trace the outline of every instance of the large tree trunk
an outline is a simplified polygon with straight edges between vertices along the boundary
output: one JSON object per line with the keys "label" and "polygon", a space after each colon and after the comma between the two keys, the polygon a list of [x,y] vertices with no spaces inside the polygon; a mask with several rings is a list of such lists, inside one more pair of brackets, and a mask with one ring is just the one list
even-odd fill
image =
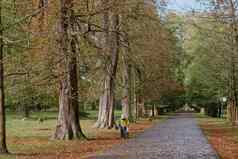
{"label": "large tree trunk", "polygon": [[72,36],[68,33],[72,32],[73,24],[72,20],[73,16],[73,9],[72,11],[73,4],[73,0],[60,0],[61,9],[60,26],[60,31],[59,50],[60,54],[64,59],[60,65],[60,71],[64,74],[60,77],[59,104],[59,112],[57,124],[54,136],[55,139],[61,139],[59,140],[67,139],[65,140],[77,139],[81,137],[85,137],[81,129],[79,120],[78,91],[77,68],[76,44],[77,40]]}
{"label": "large tree trunk", "polygon": [[237,100],[236,79],[236,68],[234,56],[234,50],[236,49],[233,49],[230,55],[230,73],[229,86],[230,84],[229,101],[228,101],[230,108],[231,112],[230,113],[230,120],[233,126],[234,124],[235,126],[236,118],[235,112],[237,105]]}
{"label": "large tree trunk", "polygon": [[110,76],[107,76],[104,82],[104,93],[100,98],[99,106],[99,110],[98,119],[95,126],[98,128],[103,128],[108,127],[106,128],[111,128],[113,127],[114,117],[114,103],[115,99],[114,87],[114,82],[111,78]]}
{"label": "large tree trunk", "polygon": [[[4,66],[3,61],[4,43],[2,37],[3,39],[3,31],[1,28],[0,33],[0,153],[8,153],[8,152],[6,144],[6,127],[5,110],[5,102],[4,85]],[[0,26],[2,26],[2,0],[0,2]]]}
{"label": "large tree trunk", "polygon": [[[111,17],[108,10],[104,15],[103,22],[105,31],[103,39],[104,43],[104,52],[105,50],[107,57],[108,55],[108,59],[105,71],[106,71],[106,76],[104,82],[104,88],[102,96],[100,97],[99,108],[98,119],[95,125],[95,127],[100,128],[112,128],[114,124],[114,114],[115,92],[115,83],[117,66],[119,53],[119,36],[118,32],[119,22],[119,17],[116,13],[112,13]],[[110,27],[111,29],[112,31],[111,30],[109,34]],[[110,26],[110,22],[111,22],[111,26]]]}
{"label": "large tree trunk", "polygon": [[231,21],[230,25],[231,31],[231,41],[232,49],[230,55],[229,53],[230,62],[229,60],[230,65],[229,80],[229,95],[228,104],[230,111],[229,119],[233,126],[234,125],[236,124],[236,120],[237,102],[237,85],[236,81],[237,75],[235,55],[236,55],[238,50],[237,49],[238,37],[236,21],[237,14],[236,16],[236,10],[234,2],[231,0],[229,0],[229,8],[228,8],[230,12],[229,17],[230,15]]}
{"label": "large tree trunk", "polygon": [[144,86],[143,82],[142,73],[140,70],[141,69],[137,69],[138,78],[139,82],[138,95],[138,116],[139,118],[144,116],[145,114],[144,98],[144,91],[143,93]]}
{"label": "large tree trunk", "polygon": [[134,67],[132,73],[132,77],[133,87],[132,85],[133,89],[132,87],[133,93],[133,101],[134,99],[133,106],[133,120],[136,121],[138,117],[138,98],[137,83],[137,75],[136,70]]}
{"label": "large tree trunk", "polygon": [[[129,63],[128,64],[128,60],[127,57],[123,57],[123,66],[124,64],[123,73],[123,88],[122,105],[122,114],[128,118],[130,120],[134,119],[133,118],[132,116],[131,103],[131,89],[130,91],[131,85],[130,87],[131,82],[129,81],[131,81],[131,77],[130,73],[131,67]],[[127,51],[126,53],[128,53]]]}

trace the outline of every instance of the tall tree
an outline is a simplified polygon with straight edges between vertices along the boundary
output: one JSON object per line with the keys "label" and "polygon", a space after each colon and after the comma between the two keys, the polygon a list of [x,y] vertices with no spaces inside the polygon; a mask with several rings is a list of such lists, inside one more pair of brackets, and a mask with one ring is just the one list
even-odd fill
{"label": "tall tree", "polygon": [[212,1],[213,8],[211,10],[215,16],[214,16],[217,20],[218,22],[223,23],[226,27],[226,31],[224,35],[224,37],[226,40],[229,48],[229,52],[226,54],[228,67],[228,82],[229,84],[227,97],[228,95],[228,104],[227,108],[228,116],[228,120],[234,125],[236,124],[237,116],[238,116],[237,105],[238,100],[237,87],[237,69],[238,37],[238,31],[237,26],[238,28],[237,13],[237,9],[238,9],[236,0],[226,0],[222,1]]}
{"label": "tall tree", "polygon": [[[129,64],[129,61],[127,56],[125,55],[122,57],[123,61],[123,73],[122,71],[123,80],[122,101],[122,114],[130,120],[132,120],[132,116],[131,103],[131,64]],[[125,54],[129,52],[127,51],[126,51]],[[125,50],[127,50],[126,47]]]}
{"label": "tall tree", "polygon": [[81,137],[85,137],[81,129],[79,120],[78,99],[78,91],[77,68],[77,44],[78,42],[77,37],[71,34],[75,32],[75,18],[73,8],[73,0],[60,0],[60,11],[59,30],[58,35],[59,33],[59,53],[62,59],[63,59],[59,65],[59,71],[62,73],[60,77],[59,96],[59,112],[57,124],[54,136],[55,139],[61,139],[61,140],[65,139],[69,140],[73,139],[77,139]]}
{"label": "tall tree", "polygon": [[5,108],[5,102],[4,85],[4,65],[3,61],[4,47],[4,43],[3,39],[4,35],[3,30],[2,11],[2,7],[3,3],[2,0],[0,2],[0,37],[0,153],[8,153],[7,147],[6,144],[6,125]]}
{"label": "tall tree", "polygon": [[[119,16],[115,8],[110,9],[112,10],[106,10],[103,14],[103,28],[105,32],[102,40],[104,41],[103,48],[103,50],[106,56],[105,67],[105,74],[103,90],[102,96],[100,98],[98,119],[95,125],[96,127],[101,128],[112,128],[114,124],[114,115],[115,93],[115,84],[117,68],[119,53]],[[103,0],[104,6],[106,9],[109,5],[110,1],[106,0]]]}

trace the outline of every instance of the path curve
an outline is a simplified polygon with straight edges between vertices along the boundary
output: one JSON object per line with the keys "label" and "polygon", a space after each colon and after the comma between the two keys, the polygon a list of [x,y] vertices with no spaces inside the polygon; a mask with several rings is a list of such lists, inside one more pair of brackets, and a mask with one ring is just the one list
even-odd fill
{"label": "path curve", "polygon": [[207,140],[198,126],[196,121],[191,114],[182,113],[184,114],[178,114],[169,118],[168,120],[162,123],[156,125],[152,128],[147,130],[143,133],[139,135],[134,139],[129,140],[127,144],[121,145],[113,148],[102,154],[98,154],[87,158],[90,159],[218,159],[218,156]]}

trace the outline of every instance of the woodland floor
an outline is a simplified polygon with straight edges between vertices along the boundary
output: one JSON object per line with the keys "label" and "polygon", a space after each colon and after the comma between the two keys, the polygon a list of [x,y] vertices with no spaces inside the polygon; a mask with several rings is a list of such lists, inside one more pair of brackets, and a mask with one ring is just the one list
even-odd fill
{"label": "woodland floor", "polygon": [[[11,155],[1,156],[0,155],[0,159],[65,159],[73,159],[84,158],[90,154],[98,153],[109,149],[113,146],[123,144],[127,142],[126,140],[121,140],[119,136],[120,136],[119,131],[114,129],[110,130],[104,129],[96,129],[92,128],[93,123],[94,125],[96,113],[91,113],[89,118],[81,120],[82,127],[85,133],[91,140],[88,141],[84,140],[72,141],[68,142],[62,141],[54,141],[50,140],[50,136],[51,136],[54,130],[56,121],[56,113],[51,113],[47,112],[45,113],[41,113],[40,116],[47,117],[47,120],[40,124],[38,120],[39,114],[32,114],[30,119],[22,120],[22,118],[17,115],[13,114],[8,114],[7,123],[7,142]],[[152,122],[147,119],[141,120],[136,123],[130,124],[130,138],[133,138],[137,134],[142,132],[146,129],[151,127],[156,122],[163,121],[168,117],[164,116]],[[120,112],[115,113],[119,114]]]}
{"label": "woodland floor", "polygon": [[171,117],[164,122],[160,124],[156,124],[152,128],[148,129],[143,133],[137,136],[137,137],[122,145],[117,146],[103,153],[99,154],[90,155],[87,159],[218,159],[218,156],[212,147],[208,142],[206,138],[199,127],[195,118],[193,116],[195,115],[191,114],[182,113]]}
{"label": "woodland floor", "polygon": [[198,119],[201,127],[203,130],[209,141],[216,150],[219,155],[221,159],[237,159],[238,157],[238,127],[231,126],[225,119],[221,119],[204,117]]}

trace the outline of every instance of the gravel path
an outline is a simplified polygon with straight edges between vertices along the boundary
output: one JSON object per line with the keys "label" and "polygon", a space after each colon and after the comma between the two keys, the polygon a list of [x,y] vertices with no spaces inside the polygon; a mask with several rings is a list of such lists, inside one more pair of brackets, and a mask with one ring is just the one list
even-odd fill
{"label": "gravel path", "polygon": [[126,144],[118,146],[104,153],[89,157],[88,159],[219,159],[216,153],[210,145],[197,125],[196,121],[191,114],[179,114],[170,118],[166,121],[160,124],[155,125],[153,128],[147,130],[143,133],[139,135],[134,139],[132,139]]}

